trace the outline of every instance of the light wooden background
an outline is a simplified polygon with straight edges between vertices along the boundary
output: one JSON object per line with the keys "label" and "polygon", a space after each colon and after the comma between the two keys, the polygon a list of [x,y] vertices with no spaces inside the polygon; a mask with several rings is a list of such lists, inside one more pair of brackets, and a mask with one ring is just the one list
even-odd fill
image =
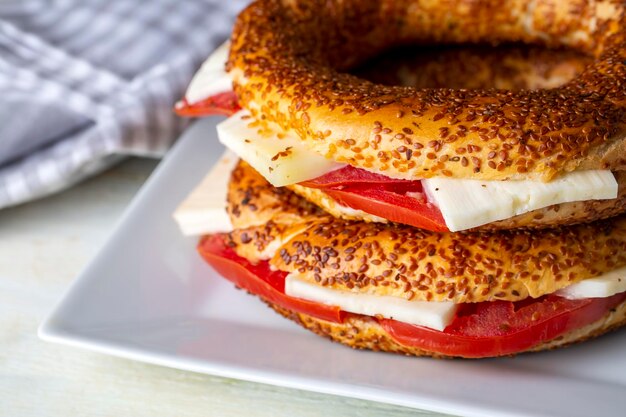
{"label": "light wooden background", "polygon": [[435,414],[377,403],[299,391],[175,370],[116,358],[40,341],[36,334],[38,325],[60,299],[67,287],[105,241],[125,207],[156,165],[155,161],[132,159],[94,179],[56,196],[18,207],[0,211],[0,416],[64,416],[322,416],[431,416]]}

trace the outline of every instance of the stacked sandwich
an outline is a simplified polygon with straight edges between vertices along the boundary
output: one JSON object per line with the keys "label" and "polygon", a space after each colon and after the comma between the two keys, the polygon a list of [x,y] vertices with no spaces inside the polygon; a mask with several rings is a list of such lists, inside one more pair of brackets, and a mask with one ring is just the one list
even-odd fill
{"label": "stacked sandwich", "polygon": [[[591,2],[574,11],[557,1],[540,3],[531,11],[518,1],[496,9],[487,0],[450,7],[416,1],[297,1],[259,0],[239,15],[231,40],[209,58],[192,81],[185,98],[176,106],[179,114],[195,116],[222,113],[230,116],[216,127],[219,139],[229,151],[174,215],[186,233],[203,235],[197,250],[222,276],[268,303],[277,312],[316,333],[353,347],[428,356],[491,357],[560,347],[605,333],[626,323],[626,214],[626,98],[625,5],[618,2]],[[392,46],[409,43],[457,43],[470,42],[499,43],[511,41],[566,46],[581,53],[558,60],[542,59],[535,65],[517,52],[465,74],[468,80],[500,79],[500,89],[462,89],[430,88],[422,66],[411,87],[379,84],[345,73]],[[443,66],[466,63],[451,57]],[[520,67],[524,77],[510,69]]]}

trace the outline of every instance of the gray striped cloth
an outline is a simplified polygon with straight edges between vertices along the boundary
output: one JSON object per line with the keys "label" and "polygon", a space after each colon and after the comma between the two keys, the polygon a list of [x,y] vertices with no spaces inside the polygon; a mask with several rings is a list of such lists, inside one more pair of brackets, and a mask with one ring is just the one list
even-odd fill
{"label": "gray striped cloth", "polygon": [[228,36],[236,13],[245,5],[245,1],[208,0],[0,0],[0,208],[20,203],[58,191],[102,170],[127,155],[158,156],[163,154],[188,122],[172,114],[173,104],[182,94],[194,71],[212,50]]}

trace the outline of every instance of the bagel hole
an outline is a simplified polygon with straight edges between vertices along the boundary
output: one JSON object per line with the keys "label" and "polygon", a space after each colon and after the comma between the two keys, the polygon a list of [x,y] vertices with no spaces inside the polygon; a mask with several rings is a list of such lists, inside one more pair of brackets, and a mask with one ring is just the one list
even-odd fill
{"label": "bagel hole", "polygon": [[354,69],[350,73],[378,84],[415,87],[420,88],[487,89],[491,88],[513,90],[556,88],[566,83],[578,75],[594,58],[570,49],[553,49],[534,45],[514,44],[506,44],[498,46],[482,45],[462,45],[408,46],[391,49],[371,59]]}

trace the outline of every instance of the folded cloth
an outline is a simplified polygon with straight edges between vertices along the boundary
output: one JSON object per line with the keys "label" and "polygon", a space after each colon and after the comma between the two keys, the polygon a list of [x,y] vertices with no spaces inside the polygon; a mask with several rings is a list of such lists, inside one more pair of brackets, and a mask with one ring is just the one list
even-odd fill
{"label": "folded cloth", "polygon": [[246,4],[245,0],[200,0],[190,1],[168,0],[0,0],[0,208],[20,203],[58,191],[102,170],[126,155],[161,156],[188,122],[172,114],[173,104],[182,94],[193,73],[207,55],[229,35],[234,16]]}

